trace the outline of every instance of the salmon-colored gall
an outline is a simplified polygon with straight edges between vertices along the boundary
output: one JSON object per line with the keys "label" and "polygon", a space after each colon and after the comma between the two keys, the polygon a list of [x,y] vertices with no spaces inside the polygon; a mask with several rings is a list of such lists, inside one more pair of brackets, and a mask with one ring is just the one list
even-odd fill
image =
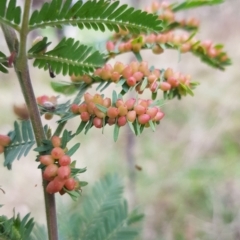
{"label": "salmon-colored gall", "polygon": [[66,166],[70,164],[71,162],[71,158],[67,155],[63,155],[59,160],[59,165],[62,166]]}
{"label": "salmon-colored gall", "polygon": [[52,145],[55,147],[61,147],[61,138],[58,136],[53,136],[51,139]]}
{"label": "salmon-colored gall", "polygon": [[43,173],[43,177],[44,179],[49,181],[50,180],[54,178],[58,173],[58,166],[55,164],[48,164]]}
{"label": "salmon-colored gall", "polygon": [[117,122],[119,126],[123,126],[127,123],[127,119],[126,116],[120,116],[117,121]]}
{"label": "salmon-colored gall", "polygon": [[63,149],[59,147],[54,147],[51,152],[51,156],[55,159],[59,159],[60,158],[65,154]]}
{"label": "salmon-colored gall", "polygon": [[64,180],[68,179],[71,173],[71,170],[69,166],[60,166],[58,169],[57,174],[59,178],[60,179]]}
{"label": "salmon-colored gall", "polygon": [[11,141],[10,137],[6,135],[1,135],[0,133],[0,145],[4,146],[4,147],[9,145]]}
{"label": "salmon-colored gall", "polygon": [[82,112],[80,116],[82,121],[85,122],[89,121],[90,118],[90,114],[87,112]]}
{"label": "salmon-colored gall", "polygon": [[71,191],[75,189],[76,184],[76,180],[73,178],[68,178],[65,182],[64,186],[65,186],[67,190]]}
{"label": "salmon-colored gall", "polygon": [[109,107],[107,111],[107,116],[110,118],[116,118],[118,116],[119,112],[118,108],[114,107]]}
{"label": "salmon-colored gall", "polygon": [[97,128],[102,128],[103,126],[103,120],[101,118],[95,117],[93,120],[93,125]]}
{"label": "salmon-colored gall", "polygon": [[127,120],[130,122],[134,122],[136,118],[136,113],[133,109],[131,112],[130,110],[127,114]]}
{"label": "salmon-colored gall", "polygon": [[148,114],[143,114],[139,116],[138,117],[138,121],[140,124],[144,124],[148,123],[151,118]]}
{"label": "salmon-colored gall", "polygon": [[51,155],[41,155],[39,158],[39,160],[42,164],[47,165],[54,164],[55,161]]}
{"label": "salmon-colored gall", "polygon": [[73,104],[72,103],[71,108],[72,113],[77,114],[79,114],[79,106],[77,104]]}

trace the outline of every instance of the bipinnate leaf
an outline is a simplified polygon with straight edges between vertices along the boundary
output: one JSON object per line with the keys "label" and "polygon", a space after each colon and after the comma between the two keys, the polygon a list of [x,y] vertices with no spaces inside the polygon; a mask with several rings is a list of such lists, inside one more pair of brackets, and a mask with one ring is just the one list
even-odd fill
{"label": "bipinnate leaf", "polygon": [[29,28],[31,30],[39,28],[52,27],[58,27],[60,28],[64,25],[69,25],[76,26],[81,29],[85,28],[104,31],[107,30],[119,32],[119,27],[125,30],[129,30],[130,32],[138,34],[142,32],[146,33],[149,32],[159,31],[162,29],[161,22],[156,15],[150,14],[144,11],[134,9],[133,7],[129,7],[127,4],[119,5],[119,1],[102,0],[76,1],[74,5],[71,0],[52,0],[51,2],[43,4],[40,10],[35,10],[30,17]]}
{"label": "bipinnate leaf", "polygon": [[29,52],[29,57],[35,58],[33,65],[40,69],[49,70],[49,66],[55,75],[61,73],[64,75],[82,75],[86,73],[91,73],[97,68],[101,67],[104,62],[104,56],[98,51],[93,51],[92,47],[89,47],[85,45],[80,44],[80,42],[76,41],[72,38],[63,38],[57,46],[53,49],[45,53],[39,54]]}
{"label": "bipinnate leaf", "polygon": [[106,176],[94,185],[91,194],[77,202],[73,208],[75,210],[66,212],[69,216],[70,221],[67,222],[64,220],[66,215],[65,212],[66,211],[63,207],[59,215],[60,223],[60,234],[63,239],[106,240],[124,239],[125,240],[134,240],[139,233],[139,229],[130,225],[141,220],[142,216],[135,211],[129,215],[127,204],[123,197],[123,184],[118,175],[111,174]]}
{"label": "bipinnate leaf", "polygon": [[16,0],[9,0],[11,1],[5,0],[1,0],[0,3],[0,23],[5,24],[10,26],[16,30],[19,30],[19,25],[21,21],[21,7],[16,5]]}
{"label": "bipinnate leaf", "polygon": [[28,120],[24,120],[26,121],[21,121],[20,124],[16,121],[14,123],[14,130],[7,135],[9,135],[11,139],[11,143],[6,148],[5,146],[4,155],[5,159],[4,162],[4,166],[7,166],[10,170],[12,162],[16,159],[18,160],[23,156],[27,156],[27,155],[35,143],[35,140],[33,132],[31,122]]}

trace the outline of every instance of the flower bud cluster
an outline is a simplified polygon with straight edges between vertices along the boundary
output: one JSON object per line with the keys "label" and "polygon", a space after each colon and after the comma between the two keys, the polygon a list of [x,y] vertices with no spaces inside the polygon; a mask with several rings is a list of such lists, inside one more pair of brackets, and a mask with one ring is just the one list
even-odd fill
{"label": "flower bud cluster", "polygon": [[9,145],[11,141],[10,137],[6,135],[1,135],[0,133],[0,153],[3,153],[5,148],[5,147]]}
{"label": "flower bud cluster", "polygon": [[50,154],[48,155],[40,155],[39,160],[44,166],[45,164],[45,168],[43,172],[43,178],[49,182],[46,188],[46,191],[51,194],[54,193],[60,192],[62,194],[66,193],[65,192],[64,188],[66,188],[69,192],[78,188],[79,182],[72,177],[71,176],[71,158],[67,155],[65,154],[64,149],[61,148],[61,140],[58,136],[53,136],[51,140],[53,147]]}
{"label": "flower bud cluster", "polygon": [[121,78],[126,79],[126,84],[130,87],[136,87],[136,91],[138,91],[138,93],[142,93],[144,89],[141,89],[142,83],[147,78],[147,83],[145,88],[149,88],[151,92],[155,92],[159,89],[163,91],[167,91],[178,87],[180,83],[186,86],[191,87],[190,82],[191,78],[190,75],[184,75],[179,72],[175,72],[169,67],[164,73],[157,69],[150,71],[148,67],[148,63],[144,61],[140,63],[135,61],[134,61],[127,65],[117,61],[113,67],[109,64],[104,65],[103,68],[95,70],[95,75],[99,76],[104,80],[118,82]]}
{"label": "flower bud cluster", "polygon": [[[145,44],[150,44],[151,49],[154,54],[160,54],[164,52],[162,44],[171,44],[173,47],[165,46],[168,48],[179,48],[182,53],[191,52],[189,51],[195,52],[200,49],[202,49],[204,54],[211,58],[215,58],[221,62],[224,62],[228,60],[226,53],[222,51],[222,46],[214,45],[212,41],[208,40],[203,41],[199,41],[195,38],[190,38],[189,34],[185,33],[181,33],[175,34],[171,31],[159,34],[141,35],[141,41],[137,41],[133,38],[128,39],[126,42],[122,42],[118,44],[117,48],[120,53],[131,51],[135,52],[139,52],[140,50],[145,48],[149,48],[149,46]],[[109,52],[113,51],[116,47],[114,42],[109,41],[106,43],[106,47]]]}
{"label": "flower bud cluster", "polygon": [[[111,98],[104,98],[98,94],[92,95],[89,93],[84,93],[84,102],[79,105],[75,104],[72,105],[71,109],[74,114],[79,114],[82,121],[87,123],[91,118],[93,125],[97,128],[103,128],[105,123],[112,125],[116,124],[120,127],[126,125],[127,121],[131,122],[138,121],[138,123],[143,125],[147,124],[151,120],[158,123],[164,116],[164,114],[159,108],[155,106],[151,106],[153,100],[148,100],[138,99],[138,102],[135,98],[131,98],[124,102],[122,99],[117,99],[116,103],[112,104]],[[101,105],[104,108],[98,108],[97,104]]]}
{"label": "flower bud cluster", "polygon": [[[199,41],[191,37],[186,33],[179,34],[175,34],[170,30],[175,28],[180,27],[187,30],[199,27],[199,20],[193,17],[188,19],[176,20],[175,12],[171,9],[173,5],[166,1],[158,2],[159,1],[154,1],[151,6],[147,7],[145,10],[150,13],[158,14],[159,19],[162,19],[166,28],[165,31],[160,34],[140,35],[141,40],[139,41],[139,36],[133,35],[127,31],[121,30],[113,36],[113,40],[106,43],[106,48],[109,52],[109,58],[114,57],[117,53],[113,53],[117,48],[119,53],[127,52],[131,51],[138,52],[142,49],[147,49],[151,48],[154,54],[160,54],[164,52],[164,47],[169,48],[178,48],[183,53],[191,51],[197,54],[203,54],[211,58],[213,58],[222,63],[227,63],[229,59],[225,52],[222,51],[222,46],[213,44],[212,41]],[[177,27],[169,28],[166,26],[175,26]]]}
{"label": "flower bud cluster", "polygon": [[[222,62],[224,62],[229,59],[228,58],[226,54],[222,51],[222,47],[221,45],[220,49],[218,45],[214,45],[212,41],[211,40],[199,41],[195,38],[191,38],[188,34],[184,33],[180,34],[174,34],[174,33],[170,31],[170,32],[159,34],[158,35],[152,34],[148,35],[145,39],[146,44],[147,43],[154,44],[154,43],[159,44],[164,44],[166,43],[171,44],[178,47],[182,53],[185,53],[191,51],[195,52],[199,49],[203,49],[204,54],[211,58],[216,58]],[[154,48],[159,45],[155,45],[152,49],[154,53]]]}
{"label": "flower bud cluster", "polygon": [[37,103],[47,112],[44,115],[45,119],[48,120],[52,119],[53,115],[51,112],[53,112],[56,108],[57,102],[57,98],[56,96],[52,96],[50,97],[46,95],[41,95],[43,96],[37,97]]}

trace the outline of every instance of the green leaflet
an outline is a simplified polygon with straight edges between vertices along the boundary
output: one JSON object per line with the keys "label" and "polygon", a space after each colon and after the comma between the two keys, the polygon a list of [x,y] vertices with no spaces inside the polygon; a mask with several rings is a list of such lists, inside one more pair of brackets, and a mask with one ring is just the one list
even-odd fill
{"label": "green leaflet", "polygon": [[95,106],[96,104],[96,106],[101,112],[106,113],[107,113],[108,108],[102,105],[96,103]]}
{"label": "green leaflet", "polygon": [[113,90],[112,95],[112,106],[115,106],[117,99],[117,94],[115,90]]}
{"label": "green leaflet", "polygon": [[68,145],[67,144],[74,136],[75,135],[71,134],[71,131],[68,131],[65,129],[62,136],[62,146],[60,147],[64,148]]}
{"label": "green leaflet", "polygon": [[87,124],[89,122],[84,122],[82,120],[76,132],[76,135],[80,134]]}
{"label": "green leaflet", "polygon": [[119,133],[120,128],[117,123],[115,123],[114,128],[113,136],[115,143],[117,141]]}
{"label": "green leaflet", "polygon": [[20,6],[16,6],[16,0],[11,0],[9,1],[5,0],[1,0],[0,3],[0,23],[6,24],[6,25],[10,26],[16,30],[19,30],[19,25],[21,21],[21,8]]}
{"label": "green leaflet", "polygon": [[66,154],[66,155],[71,156],[77,151],[80,146],[80,143],[76,143]]}
{"label": "green leaflet", "polygon": [[69,25],[77,26],[81,29],[85,28],[104,31],[107,29],[111,31],[119,31],[119,26],[124,29],[129,30],[130,32],[138,34],[142,32],[150,32],[159,31],[162,29],[161,22],[155,14],[147,14],[146,12],[132,8],[127,5],[123,5],[119,6],[119,1],[100,0],[98,1],[94,0],[86,1],[84,4],[83,1],[78,1],[72,5],[72,0],[67,0],[64,4],[64,0],[53,0],[49,3],[44,3],[40,10],[35,10],[30,17],[29,26],[30,30],[48,27],[60,27],[64,25]]}
{"label": "green leaflet", "polygon": [[177,11],[188,9],[192,8],[199,7],[207,5],[212,5],[219,4],[224,2],[224,0],[187,0],[183,2],[178,4],[179,3],[174,3],[172,8],[172,11],[176,12]]}

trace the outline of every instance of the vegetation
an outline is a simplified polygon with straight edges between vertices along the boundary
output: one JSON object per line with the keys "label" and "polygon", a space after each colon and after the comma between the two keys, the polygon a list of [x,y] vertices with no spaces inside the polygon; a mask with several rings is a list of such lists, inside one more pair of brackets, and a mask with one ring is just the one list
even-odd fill
{"label": "vegetation", "polygon": [[[162,107],[166,102],[175,98],[180,99],[186,95],[194,96],[193,92],[198,83],[191,80],[191,76],[175,71],[171,68],[161,69],[148,65],[141,55],[142,50],[150,50],[155,54],[163,54],[166,49],[178,50],[179,55],[190,52],[210,66],[223,71],[231,62],[221,44],[215,44],[211,41],[200,41],[195,38],[199,25],[198,21],[194,18],[186,20],[178,20],[175,16],[175,12],[190,8],[221,3],[219,0],[205,1],[189,1],[173,4],[154,2],[147,11],[140,11],[126,5],[122,5],[117,1],[78,1],[74,4],[69,0],[54,0],[49,3],[44,3],[40,9],[31,13],[31,0],[26,0],[23,9],[16,5],[16,1],[12,0],[0,2],[0,22],[10,53],[9,57],[4,51],[0,51],[0,71],[7,74],[9,68],[13,66],[17,75],[25,100],[26,106],[14,109],[20,120],[14,122],[14,129],[8,133],[0,135],[0,150],[5,154],[4,166],[11,170],[15,160],[28,155],[32,148],[37,154],[36,159],[42,172],[47,221],[48,239],[58,239],[58,236],[70,239],[133,239],[137,236],[138,232],[131,224],[141,219],[142,215],[135,213],[128,215],[126,202],[122,198],[122,186],[117,176],[108,176],[97,185],[86,202],[81,204],[82,210],[72,213],[70,223],[62,225],[58,233],[54,193],[67,194],[76,201],[87,182],[80,179],[80,174],[85,172],[87,168],[78,168],[71,157],[79,151],[80,143],[72,144],[68,143],[83,131],[86,135],[92,127],[104,129],[106,125],[113,126],[113,140],[117,141],[120,129],[127,124],[135,135],[139,135],[148,127],[154,132],[164,117]],[[48,50],[51,44],[46,37],[37,37],[33,42],[32,47],[27,50],[27,37],[31,31],[40,28],[52,27],[61,29],[65,25],[71,25],[80,29],[90,29],[103,31],[107,29],[116,32],[106,44],[106,52],[82,44],[72,38],[65,37],[52,49]],[[57,97],[44,95],[36,97],[33,91],[33,87],[28,68],[28,59],[34,59],[33,66],[47,71],[52,78],[60,74],[70,76],[70,82],[51,82],[51,88],[60,94],[71,94],[72,98],[60,104]],[[19,215],[9,219],[2,215],[0,228],[3,239],[38,239],[43,232],[37,224],[33,229],[34,222],[27,214],[22,220]],[[133,61],[128,64],[117,62],[113,65],[109,64],[109,60],[125,52],[132,52],[138,61]],[[81,122],[75,131],[68,131],[68,121],[80,115]],[[120,88],[119,93],[113,91],[111,97],[106,97],[101,93],[113,83]],[[56,129],[48,125],[42,126],[41,115],[47,120],[51,120],[54,115],[58,117]],[[145,99],[139,97],[142,93],[150,90],[151,98]],[[94,85],[99,93],[91,94],[87,90]],[[133,93],[134,97],[124,100],[127,92]]]}

